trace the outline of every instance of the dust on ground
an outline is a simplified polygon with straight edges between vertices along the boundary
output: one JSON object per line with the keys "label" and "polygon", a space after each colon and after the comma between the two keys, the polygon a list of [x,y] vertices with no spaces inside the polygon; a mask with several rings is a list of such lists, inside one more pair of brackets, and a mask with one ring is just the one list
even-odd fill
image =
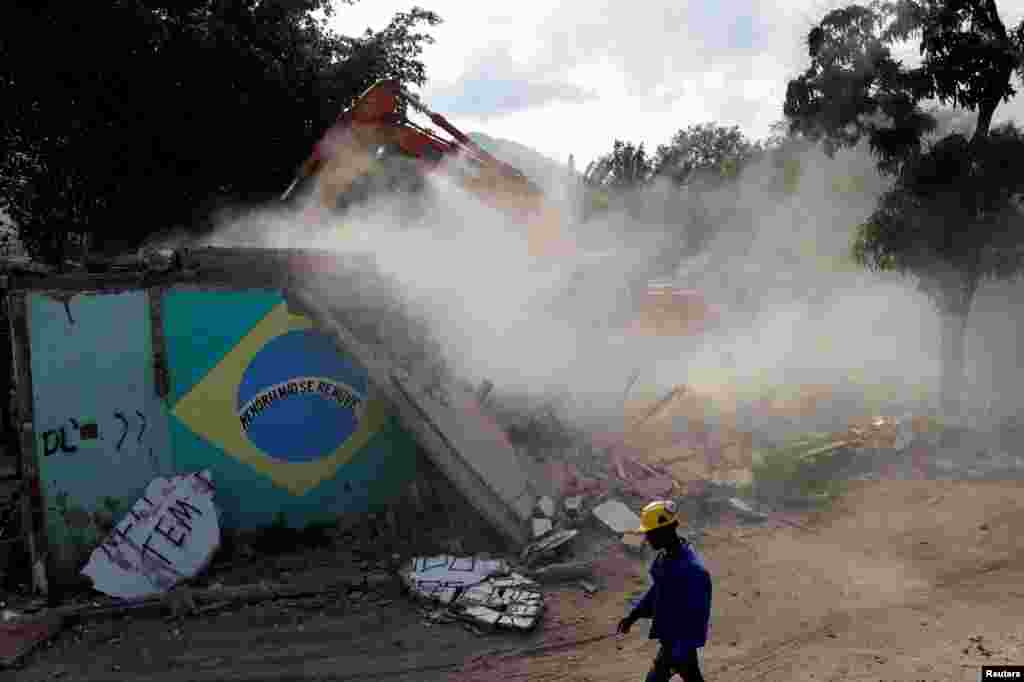
{"label": "dust on ground", "polygon": [[[714,580],[712,631],[703,659],[708,679],[753,680],[977,680],[981,665],[1024,662],[1024,534],[1024,489],[1020,482],[902,481],[855,482],[846,496],[831,511],[806,515],[798,529],[792,526],[753,528],[718,528],[705,533],[701,548]],[[527,657],[505,659],[495,664],[476,662],[449,679],[465,682],[487,679],[605,681],[642,678],[657,648],[640,633],[621,641],[622,648],[607,640]],[[578,640],[608,630],[624,612],[626,595],[646,584],[640,567],[619,575],[616,586],[584,606],[588,624],[573,633]],[[576,605],[557,600],[554,611],[573,611]]]}
{"label": "dust on ground", "polygon": [[[712,632],[702,659],[708,679],[753,680],[974,680],[983,664],[1024,663],[1024,487],[1020,481],[855,481],[832,508],[754,527],[722,523],[693,537],[714,578]],[[65,632],[53,645],[35,654],[23,669],[0,674],[0,680],[313,680],[531,680],[595,682],[643,678],[656,649],[641,621],[624,640],[610,636],[629,599],[647,587],[646,560],[612,543],[601,554],[595,569],[600,590],[590,596],[573,584],[549,589],[544,624],[531,635],[477,635],[455,624],[424,626],[418,607],[387,586],[374,593],[261,604],[169,623],[155,618],[123,619]],[[334,549],[316,552],[274,576],[329,574],[353,558]],[[355,568],[366,569],[373,559],[361,558]],[[261,568],[249,565],[249,580]]]}

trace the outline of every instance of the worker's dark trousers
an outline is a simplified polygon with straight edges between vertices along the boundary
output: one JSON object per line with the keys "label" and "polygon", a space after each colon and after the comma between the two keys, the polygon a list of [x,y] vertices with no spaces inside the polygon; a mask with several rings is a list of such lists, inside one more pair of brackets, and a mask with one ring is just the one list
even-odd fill
{"label": "worker's dark trousers", "polygon": [[680,675],[685,682],[704,682],[700,669],[696,649],[690,650],[681,660],[671,660],[670,652],[666,647],[662,646],[646,678],[646,682],[668,682],[674,673]]}

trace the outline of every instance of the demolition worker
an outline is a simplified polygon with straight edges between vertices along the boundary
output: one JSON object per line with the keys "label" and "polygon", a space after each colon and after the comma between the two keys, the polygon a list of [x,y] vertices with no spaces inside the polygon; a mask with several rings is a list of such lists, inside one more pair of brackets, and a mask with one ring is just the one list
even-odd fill
{"label": "demolition worker", "polygon": [[675,503],[671,501],[653,501],[641,511],[641,527],[637,530],[658,553],[650,568],[652,584],[644,596],[618,625],[617,634],[627,634],[637,619],[648,618],[652,620],[649,637],[660,641],[660,648],[645,682],[668,682],[674,673],[681,675],[686,682],[703,682],[697,650],[706,644],[709,626],[712,588],[710,576],[700,556],[690,543],[677,534],[679,525]]}

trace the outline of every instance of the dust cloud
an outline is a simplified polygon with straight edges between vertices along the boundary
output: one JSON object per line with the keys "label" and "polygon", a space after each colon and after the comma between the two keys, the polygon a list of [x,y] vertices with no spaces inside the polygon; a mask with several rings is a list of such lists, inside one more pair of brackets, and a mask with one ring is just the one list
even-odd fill
{"label": "dust cloud", "polygon": [[[543,260],[530,256],[528,234],[510,216],[482,204],[443,173],[431,175],[422,193],[377,195],[338,214],[320,213],[309,196],[293,207],[247,211],[225,220],[207,245],[318,249],[370,258],[378,274],[395,282],[396,304],[427,325],[449,371],[473,385],[493,381],[496,395],[527,396],[532,402],[551,404],[584,429],[620,426],[624,398],[655,400],[677,385],[743,402],[767,395],[783,396],[809,385],[828,385],[835,391],[834,409],[922,411],[934,406],[939,372],[939,322],[932,304],[906,279],[869,273],[849,262],[848,251],[854,227],[868,216],[885,185],[866,149],[843,152],[831,159],[813,148],[800,153],[801,180],[795,193],[780,193],[771,184],[778,174],[770,159],[746,171],[739,182],[722,190],[693,193],[657,185],[630,198],[627,206],[580,223],[578,180],[548,193],[562,229],[579,248],[571,255]],[[635,293],[655,278],[700,291],[720,313],[719,326],[699,337],[640,336],[623,331],[637,313]],[[991,408],[992,379],[977,371],[988,359],[981,330],[973,327],[968,349],[978,403]],[[685,235],[709,233],[697,254],[682,247]],[[344,291],[338,297],[359,297],[359,292]]]}

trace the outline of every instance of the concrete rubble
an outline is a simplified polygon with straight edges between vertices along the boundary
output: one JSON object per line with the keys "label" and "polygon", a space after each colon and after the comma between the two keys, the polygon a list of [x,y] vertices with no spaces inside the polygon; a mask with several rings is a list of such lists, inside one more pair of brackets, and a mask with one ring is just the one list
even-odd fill
{"label": "concrete rubble", "polygon": [[562,583],[582,579],[587,579],[593,576],[594,568],[592,561],[574,561],[565,563],[549,564],[528,572],[529,577],[541,583]]}
{"label": "concrete rubble", "polygon": [[544,608],[543,594],[534,581],[514,573],[507,577],[501,578],[491,578],[477,585],[469,587],[459,596],[454,605],[457,614],[475,624],[501,627],[525,631],[533,629],[541,618]]}
{"label": "concrete rubble", "polygon": [[401,578],[414,597],[447,605],[453,602],[464,588],[482,582],[491,576],[508,574],[511,570],[509,564],[503,560],[487,560],[474,557],[462,557],[451,555],[442,555],[431,557],[416,557],[401,571]]}
{"label": "concrete rubble", "polygon": [[555,501],[549,496],[543,496],[538,499],[537,504],[537,510],[541,512],[545,518],[553,518],[555,514]]}
{"label": "concrete rubble", "polygon": [[443,556],[414,558],[401,573],[401,578],[413,597],[443,607],[430,611],[429,622],[452,622],[459,620],[490,629],[499,628],[527,631],[537,626],[544,612],[543,594],[535,581],[512,571],[510,566],[506,561],[444,555]]}
{"label": "concrete rubble", "polygon": [[640,517],[620,500],[610,499],[599,505],[592,510],[593,515],[606,526],[617,534],[633,534],[640,525]]}
{"label": "concrete rubble", "polygon": [[533,535],[534,538],[541,538],[553,529],[553,524],[550,518],[545,518],[535,517],[532,519]]}
{"label": "concrete rubble", "polygon": [[532,565],[544,560],[556,557],[580,532],[575,529],[566,529],[551,534],[527,546],[520,557],[528,565]]}

